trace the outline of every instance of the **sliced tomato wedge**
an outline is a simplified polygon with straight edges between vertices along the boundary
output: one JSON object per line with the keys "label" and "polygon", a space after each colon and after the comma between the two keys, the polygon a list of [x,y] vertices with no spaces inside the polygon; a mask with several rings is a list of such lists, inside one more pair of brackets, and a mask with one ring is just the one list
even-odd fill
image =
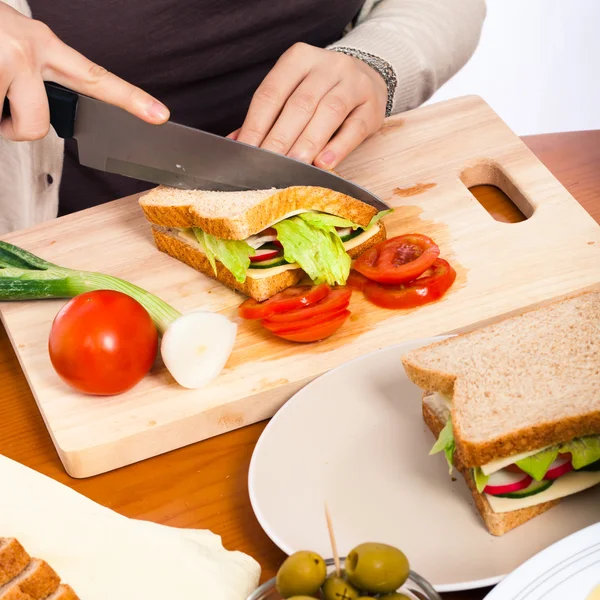
{"label": "sliced tomato wedge", "polygon": [[364,294],[369,301],[379,307],[393,309],[410,309],[436,301],[442,297],[455,281],[456,273],[449,263],[443,259],[437,259],[432,266],[429,274],[412,282],[400,285],[384,285],[370,280],[365,287]]}
{"label": "sliced tomato wedge", "polygon": [[261,319],[275,314],[299,309],[319,301],[326,297],[332,291],[328,284],[322,284],[315,286],[296,286],[290,287],[276,294],[264,302],[258,302],[250,297],[238,307],[238,313],[241,318],[248,319]]}
{"label": "sliced tomato wedge", "polygon": [[345,288],[335,288],[323,299],[300,309],[271,315],[264,320],[265,327],[270,324],[283,323],[301,322],[323,314],[330,314],[334,312],[338,312],[348,306],[351,296],[351,289]]}
{"label": "sliced tomato wedge", "polygon": [[276,322],[266,319],[262,320],[261,323],[266,329],[276,334],[282,333],[283,334],[311,328],[315,326],[323,324],[335,319],[347,311],[347,304],[341,308],[329,312],[318,314],[309,318],[288,322]]}
{"label": "sliced tomato wedge", "polygon": [[355,261],[353,268],[370,280],[386,284],[400,284],[412,281],[417,278],[430,268],[439,256],[440,252],[439,248],[432,239],[421,234],[407,234],[382,241],[366,251]]}
{"label": "sliced tomato wedge", "polygon": [[369,280],[363,275],[352,269],[346,282],[346,286],[354,290],[359,291],[364,291],[364,289]]}
{"label": "sliced tomato wedge", "polygon": [[283,333],[281,332],[274,335],[290,341],[307,343],[319,341],[328,338],[339,329],[351,314],[349,310],[344,310],[336,317],[326,322],[304,329]]}

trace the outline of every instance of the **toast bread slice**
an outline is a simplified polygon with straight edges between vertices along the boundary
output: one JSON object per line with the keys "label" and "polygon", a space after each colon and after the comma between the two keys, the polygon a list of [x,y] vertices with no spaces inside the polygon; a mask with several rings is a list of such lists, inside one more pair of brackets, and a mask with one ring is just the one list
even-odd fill
{"label": "toast bread slice", "polygon": [[[454,455],[453,464],[464,478],[471,493],[476,507],[488,531],[495,536],[501,536],[559,504],[560,500],[554,500],[531,507],[503,513],[495,513],[491,508],[485,496],[478,492],[470,472],[470,468],[466,467],[461,460],[460,455],[457,451]],[[437,439],[441,431],[447,422],[448,414],[446,407],[441,407],[431,401],[431,395],[426,391],[423,396],[422,407],[424,421]]]}
{"label": "toast bread slice", "polygon": [[410,380],[424,390],[433,391],[452,397],[452,420],[457,450],[465,467],[469,468],[484,465],[494,460],[572,440],[577,437],[600,434],[600,292],[586,292],[524,313],[407,353],[401,361]]}
{"label": "toast bread slice", "polygon": [[79,600],[77,595],[70,586],[61,583],[59,576],[46,561],[31,557],[19,542],[13,538],[0,538],[0,600]]}
{"label": "toast bread slice", "polygon": [[[217,273],[216,277],[208,258],[196,246],[178,236],[173,231],[163,227],[152,225],[152,231],[155,243],[159,250],[181,261],[202,273],[221,282],[229,287],[241,292],[259,302],[266,300],[275,294],[299,282],[305,275],[301,268],[289,269],[271,276],[258,278],[247,277],[243,283],[236,280],[232,273],[216,260]],[[349,256],[354,258],[386,237],[385,226],[380,222],[373,226],[380,230],[360,245],[348,251]]]}
{"label": "toast bread slice", "polygon": [[312,186],[296,186],[283,189],[276,189],[227,192],[196,190],[188,190],[159,186],[140,197],[139,203],[147,220],[153,224],[168,228],[186,228],[197,227],[209,234],[221,239],[243,240],[262,231],[291,212],[299,210],[320,211],[345,218],[363,227],[367,226],[377,210],[371,206],[347,195],[324,188]]}
{"label": "toast bread slice", "polygon": [[29,555],[18,541],[13,538],[0,538],[0,588],[21,573],[27,566],[31,559]]}
{"label": "toast bread slice", "polygon": [[26,567],[13,579],[0,589],[0,600],[5,600],[15,594],[14,589],[15,587],[23,594],[36,600],[42,600],[56,591],[60,583],[60,579],[51,567],[44,561],[39,559],[33,558]]}

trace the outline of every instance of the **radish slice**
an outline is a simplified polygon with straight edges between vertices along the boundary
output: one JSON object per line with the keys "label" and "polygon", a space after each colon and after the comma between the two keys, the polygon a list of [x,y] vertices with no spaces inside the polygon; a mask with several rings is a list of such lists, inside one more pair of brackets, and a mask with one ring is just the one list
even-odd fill
{"label": "radish slice", "polygon": [[233,349],[237,331],[237,325],[222,315],[205,311],[195,311],[183,315],[175,320],[168,328],[163,336],[161,346],[161,353],[164,364],[174,378],[181,386],[192,389],[202,388],[218,376],[224,367]]}
{"label": "radish slice", "polygon": [[573,466],[571,460],[571,454],[559,456],[550,466],[544,477],[544,480],[552,480],[556,479],[569,472],[573,470]]}
{"label": "radish slice", "polygon": [[264,249],[258,249],[255,254],[255,255],[250,257],[250,262],[258,262],[268,260],[274,258],[280,254],[280,250]]}
{"label": "radish slice", "polygon": [[533,478],[525,473],[514,473],[503,469],[491,475],[487,485],[483,491],[488,494],[493,495],[504,494],[521,490],[527,488],[533,480]]}
{"label": "radish slice", "polygon": [[270,242],[275,242],[277,239],[277,233],[275,229],[270,228],[260,233],[251,236],[245,240],[252,248],[257,249],[263,245]]}
{"label": "radish slice", "polygon": [[353,231],[354,230],[350,227],[346,227],[348,228],[336,228],[338,236],[340,237],[344,237],[350,235]]}

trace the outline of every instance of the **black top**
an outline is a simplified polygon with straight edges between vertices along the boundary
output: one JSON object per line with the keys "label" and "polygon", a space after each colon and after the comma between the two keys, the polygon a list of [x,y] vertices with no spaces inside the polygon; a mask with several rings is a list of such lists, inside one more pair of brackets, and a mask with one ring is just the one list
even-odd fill
{"label": "black top", "polygon": [[[79,0],[28,0],[35,18],[44,22],[66,43],[90,59],[151,94],[168,106],[173,121],[225,136],[241,126],[254,91],[284,51],[299,41],[323,48],[341,38],[345,27],[359,13],[363,0]],[[151,184],[100,172],[78,165],[76,143],[70,139],[65,146],[65,161],[60,192],[59,214],[67,214],[150,188]]]}

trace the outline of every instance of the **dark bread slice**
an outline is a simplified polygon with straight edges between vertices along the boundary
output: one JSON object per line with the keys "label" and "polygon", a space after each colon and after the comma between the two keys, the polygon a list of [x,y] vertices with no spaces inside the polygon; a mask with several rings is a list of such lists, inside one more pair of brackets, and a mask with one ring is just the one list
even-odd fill
{"label": "dark bread slice", "polygon": [[[207,276],[217,280],[231,288],[236,290],[260,302],[297,283],[306,275],[300,268],[287,270],[269,277],[255,278],[247,277],[244,283],[239,282],[217,259],[216,263],[217,271],[216,277],[208,258],[192,244],[184,240],[168,229],[153,225],[152,230],[155,242],[159,250],[181,261]],[[347,252],[353,259],[377,243],[385,239],[386,234],[384,225],[380,222],[374,226],[379,228],[378,232],[360,245]]]}
{"label": "dark bread slice", "polygon": [[34,558],[29,563],[25,569],[21,571],[18,575],[3,586],[0,590],[0,600],[5,600],[15,595],[14,588],[18,589],[21,593],[36,600],[43,600],[53,593],[58,587],[60,583],[60,578],[50,566],[45,561]]}
{"label": "dark bread slice", "polygon": [[588,435],[600,435],[600,292],[586,292],[524,313],[407,353],[402,359],[408,378],[424,390],[432,390],[452,397],[452,419],[457,448],[465,467],[481,466],[493,460],[545,447]]}
{"label": "dark bread slice", "polygon": [[326,188],[311,186],[296,186],[283,189],[275,189],[226,192],[195,190],[184,190],[160,186],[139,197],[139,203],[147,220],[156,225],[168,228],[185,228],[198,227],[217,238],[241,240],[260,232],[292,211],[301,210],[320,211],[345,218],[365,228],[377,212],[375,208],[352,197]]}
{"label": "dark bread slice", "polygon": [[29,563],[31,558],[19,542],[13,538],[0,538],[0,588],[21,573]]}
{"label": "dark bread slice", "polygon": [[[464,465],[458,452],[456,451],[453,462],[455,467],[464,478],[471,492],[476,507],[488,531],[495,536],[501,536],[559,504],[560,500],[554,500],[531,507],[503,513],[495,513],[491,508],[485,496],[478,492],[472,477],[470,468]],[[435,404],[430,402],[430,394],[426,391],[423,396],[422,407],[424,421],[437,439],[447,420],[448,414],[447,410],[440,410]]]}

